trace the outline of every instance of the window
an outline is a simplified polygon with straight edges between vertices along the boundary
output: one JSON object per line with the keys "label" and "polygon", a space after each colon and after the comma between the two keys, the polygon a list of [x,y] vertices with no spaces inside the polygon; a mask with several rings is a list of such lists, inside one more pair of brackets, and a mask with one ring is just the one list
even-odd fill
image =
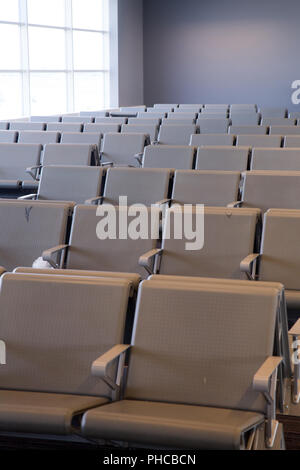
{"label": "window", "polygon": [[0,0],[0,66],[0,120],[32,115],[64,113],[109,107],[110,66],[109,61],[109,0]]}

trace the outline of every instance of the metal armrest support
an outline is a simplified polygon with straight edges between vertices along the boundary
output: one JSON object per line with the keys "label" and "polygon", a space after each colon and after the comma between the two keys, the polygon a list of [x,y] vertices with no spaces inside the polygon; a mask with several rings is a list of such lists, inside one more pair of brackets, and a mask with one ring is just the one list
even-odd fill
{"label": "metal armrest support", "polygon": [[293,352],[294,375],[293,382],[293,387],[292,391],[293,397],[293,402],[298,405],[300,401],[300,343],[299,339],[300,335],[300,319],[299,319],[290,330],[289,333],[293,338],[293,344],[292,342]]}
{"label": "metal armrest support", "polygon": [[152,269],[151,266],[151,261],[152,259],[162,255],[163,253],[163,249],[153,249],[143,255],[139,258],[139,265],[145,268],[149,275],[150,275],[154,274]]}
{"label": "metal armrest support", "polygon": [[256,268],[257,262],[260,257],[260,254],[254,254],[256,253],[248,255],[245,259],[244,258],[240,264],[240,271],[246,273],[246,274],[249,280],[255,280]]}
{"label": "metal armrest support", "polygon": [[38,179],[37,174],[38,170],[42,168],[42,165],[37,165],[32,167],[26,168],[26,173],[28,173],[35,181],[39,181],[39,177]]}
{"label": "metal armrest support", "polygon": [[154,206],[155,204],[155,206],[159,206],[168,205],[169,206],[172,201],[172,199],[167,199],[168,198],[155,202]]}
{"label": "metal armrest support", "polygon": [[227,208],[239,208],[243,205],[243,201],[236,201],[234,202],[233,202],[227,205]]}
{"label": "metal armrest support", "polygon": [[0,276],[6,272],[7,272],[6,268],[5,268],[1,266],[0,267]]}
{"label": "metal armrest support", "polygon": [[69,245],[60,245],[44,251],[42,255],[43,260],[48,262],[53,268],[58,269],[61,267],[61,266],[56,263],[52,258],[52,256],[56,254],[61,253],[62,256],[69,247]]}
{"label": "metal armrest support", "polygon": [[6,345],[4,341],[2,340],[0,340],[0,365],[6,365]]}
{"label": "metal armrest support", "polygon": [[18,198],[18,200],[36,200],[37,198],[37,194],[28,194],[30,195],[26,195]]}
{"label": "metal armrest support", "polygon": [[266,438],[266,444],[269,448],[273,447],[279,422],[276,419],[276,389],[278,368],[283,361],[283,357],[269,357],[264,363],[254,376],[253,383],[253,388],[254,390],[263,394],[266,400],[267,404]]}
{"label": "metal armrest support", "polygon": [[143,162],[143,157],[144,153],[142,152],[135,154],[134,157],[138,162],[141,167]]}
{"label": "metal armrest support", "polygon": [[[131,345],[120,344],[115,346],[107,352],[101,356],[92,363],[91,369],[92,375],[98,377],[104,381],[114,392],[119,393],[123,375],[123,371],[125,359],[125,353],[130,349]],[[108,369],[111,363],[118,358],[119,360],[117,376],[115,381],[108,375],[109,373]]]}
{"label": "metal armrest support", "polygon": [[104,197],[102,196],[98,197],[97,197],[89,199],[85,201],[85,204],[90,205],[95,205],[93,204],[97,205],[104,200]]}

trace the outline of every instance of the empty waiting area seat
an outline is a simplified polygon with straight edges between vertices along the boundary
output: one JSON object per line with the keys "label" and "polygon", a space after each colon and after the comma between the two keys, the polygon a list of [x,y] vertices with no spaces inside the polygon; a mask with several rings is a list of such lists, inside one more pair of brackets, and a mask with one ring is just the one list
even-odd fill
{"label": "empty waiting area seat", "polygon": [[300,149],[287,148],[283,149],[261,149],[257,148],[253,150],[251,169],[253,170],[257,170],[300,171]]}
{"label": "empty waiting area seat", "polygon": [[177,170],[175,173],[172,197],[172,203],[181,204],[203,204],[211,206],[225,206],[230,203],[232,197],[237,197],[239,191],[240,177],[240,172],[220,171],[181,170]]}
{"label": "empty waiting area seat", "polygon": [[158,126],[155,124],[149,124],[145,121],[144,124],[126,124],[122,125],[121,132],[124,133],[140,133],[149,135],[151,142],[156,141],[158,136]]}
{"label": "empty waiting area seat", "polygon": [[63,116],[62,119],[62,123],[77,123],[82,124],[92,122],[94,121],[93,117],[89,116]]}
{"label": "empty waiting area seat", "polygon": [[296,120],[292,118],[271,117],[267,118],[268,117],[263,117],[262,122],[261,124],[267,126],[295,126]]}
{"label": "empty waiting area seat", "polygon": [[88,144],[96,146],[98,151],[100,150],[101,144],[102,134],[98,132],[63,132],[61,136],[61,144]]}
{"label": "empty waiting area seat", "polygon": [[266,135],[268,131],[268,127],[267,126],[251,125],[233,125],[229,127],[229,133],[235,135]]}
{"label": "empty waiting area seat", "polygon": [[122,124],[126,124],[128,120],[127,117],[96,117],[95,119],[95,123],[98,124],[117,124],[121,126]]}
{"label": "empty waiting area seat", "polygon": [[77,166],[50,165],[52,166],[43,166],[41,173],[37,194],[33,194],[22,197],[23,200],[33,199],[44,201],[70,201],[78,204],[82,204],[89,199],[99,197],[101,190],[103,175],[103,168],[99,167]]}
{"label": "empty waiting area seat", "polygon": [[190,141],[191,135],[196,134],[197,129],[196,125],[166,125],[162,124],[160,128],[158,139],[159,144],[174,145],[188,145]]}
{"label": "empty waiting area seat", "polygon": [[46,129],[46,124],[43,122],[29,122],[31,121],[25,122],[16,121],[14,122],[10,122],[9,128],[10,130],[25,131],[42,131]]}
{"label": "empty waiting area seat", "polygon": [[230,171],[240,171],[238,172],[247,171],[250,157],[250,149],[247,147],[231,147],[223,146],[225,147],[217,146],[203,146],[198,148],[197,152],[196,167],[197,170],[207,170]]}
{"label": "empty waiting area seat", "polygon": [[235,136],[227,134],[193,134],[191,137],[190,141],[190,145],[195,147],[206,146],[230,146],[234,145],[235,140]]}
{"label": "empty waiting area seat", "polygon": [[49,144],[45,145],[44,152],[42,159],[42,164],[45,165],[85,165],[90,166],[93,162],[93,158],[94,146],[87,144],[69,144],[62,143],[58,144]]}
{"label": "empty waiting area seat", "polygon": [[167,119],[178,120],[176,119],[182,120],[184,119],[191,120],[195,121],[197,117],[198,113],[191,111],[185,111],[187,112],[182,112],[178,113],[174,112],[169,112],[167,116]]}
{"label": "empty waiting area seat", "polygon": [[272,125],[270,128],[270,134],[273,135],[279,135],[283,136],[292,135],[300,135],[300,126],[278,126]]}
{"label": "empty waiting area seat", "polygon": [[282,139],[280,135],[238,135],[237,138],[237,145],[242,146],[246,146],[256,148],[254,147],[275,148],[279,148],[281,147]]}
{"label": "empty waiting area seat", "polygon": [[9,128],[9,122],[4,121],[0,121],[0,130],[8,130]]}
{"label": "empty waiting area seat", "polygon": [[228,128],[231,122],[230,120],[226,118],[222,119],[213,119],[215,118],[209,119],[199,117],[197,121],[197,125],[199,126],[200,130],[200,134],[225,134],[228,132]]}
{"label": "empty waiting area seat", "polygon": [[142,164],[143,168],[161,168],[184,169],[194,169],[195,152],[195,148],[188,146],[160,145],[150,145],[145,147],[144,152],[142,159]]}
{"label": "empty waiting area seat", "polygon": [[57,122],[59,123],[48,123],[47,126],[47,130],[50,131],[67,132],[82,132],[83,128],[83,124],[79,123],[69,123],[63,122],[65,123],[61,123]]}
{"label": "empty waiting area seat", "polygon": [[48,115],[44,116],[39,115],[41,116],[31,116],[30,118],[30,122],[36,122],[49,124],[47,123],[56,123],[61,122],[62,118],[62,116],[58,115],[54,115],[50,116]]}
{"label": "empty waiting area seat", "polygon": [[282,108],[262,107],[258,110],[261,114],[263,119],[266,118],[286,118],[288,113],[287,110],[287,109]]}
{"label": "empty waiting area seat", "polygon": [[20,144],[12,143],[10,144],[0,143],[0,188],[16,188],[24,181],[31,180],[27,172],[26,173],[26,168],[31,167],[35,167],[39,165],[42,148],[39,144]]}
{"label": "empty waiting area seat", "polygon": [[33,262],[40,256],[42,252],[50,246],[56,246],[65,243],[67,228],[68,217],[72,205],[67,203],[56,203],[32,201],[26,201],[0,200],[0,217],[1,229],[0,246],[1,250],[0,261],[0,265],[10,271],[19,266],[32,266]]}
{"label": "empty waiting area seat", "polygon": [[[135,446],[189,449],[234,449],[279,446],[283,430],[276,420],[273,409],[275,398],[277,369],[282,361],[281,357],[272,357],[278,300],[278,290],[272,287],[258,288],[256,293],[242,286],[230,285],[225,291],[223,286],[211,284],[192,284],[188,287],[184,284],[168,282],[155,282],[151,280],[144,282],[140,289],[128,371],[128,379],[123,400],[90,410],[83,416],[82,429],[85,436],[107,440],[117,440]],[[265,386],[261,387],[260,379],[265,380]],[[241,313],[241,305],[248,306]]]}
{"label": "empty waiting area seat", "polygon": [[142,133],[110,133],[104,135],[101,152],[101,163],[108,163],[114,165],[137,166],[136,156],[143,156],[144,147],[150,143],[149,136]]}
{"label": "empty waiting area seat", "polygon": [[0,143],[16,143],[18,139],[18,133],[17,131],[7,130],[0,130]]}
{"label": "empty waiting area seat", "polygon": [[[124,328],[129,297],[132,284],[129,280],[82,276],[57,276],[22,273],[7,274],[1,277],[0,302],[1,340],[5,342],[7,355],[10,359],[4,367],[0,366],[0,430],[8,432],[19,432],[27,434],[66,436],[80,430],[78,424],[83,411],[110,402],[114,395],[105,381],[100,380],[92,367],[94,361],[112,348],[124,343]],[[110,366],[110,376],[117,382],[117,363]],[[126,348],[118,348],[119,352],[125,352]]]}
{"label": "empty waiting area seat", "polygon": [[49,144],[50,143],[58,143],[60,140],[60,133],[55,131],[20,131],[19,133],[18,142],[21,143],[37,143],[43,145]]}
{"label": "empty waiting area seat", "polygon": [[300,135],[288,135],[284,137],[284,147],[289,148],[300,148]]}
{"label": "empty waiting area seat", "polygon": [[260,114],[252,113],[244,113],[246,114],[240,113],[235,113],[231,112],[230,117],[233,126],[242,126],[259,125],[261,121],[261,116]]}
{"label": "empty waiting area seat", "polygon": [[116,123],[106,124],[107,123],[101,124],[102,123],[97,124],[91,123],[89,123],[84,125],[84,133],[86,132],[91,133],[89,132],[96,133],[100,133],[104,135],[104,134],[109,133],[115,133],[120,132],[121,128],[121,125]]}

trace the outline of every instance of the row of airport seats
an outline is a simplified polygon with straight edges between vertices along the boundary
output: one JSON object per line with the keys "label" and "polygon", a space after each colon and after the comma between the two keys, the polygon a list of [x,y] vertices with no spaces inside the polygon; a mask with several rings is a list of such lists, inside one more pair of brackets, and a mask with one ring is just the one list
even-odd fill
{"label": "row of airport seats", "polygon": [[[65,272],[19,268],[15,272],[2,274],[0,288],[1,348],[9,360],[0,366],[0,428],[2,433],[44,438],[74,439],[80,437],[107,446],[127,446],[134,448],[255,450],[284,448],[282,425],[276,420],[275,405],[278,398],[285,356],[278,349],[278,330],[288,333],[281,322],[283,291],[282,284],[196,278],[192,280],[155,276],[139,285],[139,277],[120,273],[105,273],[69,270]],[[136,311],[127,308],[137,293]],[[130,318],[132,335],[128,335],[125,326]]]}

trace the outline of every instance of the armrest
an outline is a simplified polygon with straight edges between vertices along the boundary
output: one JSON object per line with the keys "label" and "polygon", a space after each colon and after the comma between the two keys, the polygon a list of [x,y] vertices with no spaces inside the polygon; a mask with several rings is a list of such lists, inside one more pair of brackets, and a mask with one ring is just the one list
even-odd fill
{"label": "armrest", "polygon": [[124,363],[124,359],[125,353],[130,349],[131,345],[120,344],[115,346],[110,350],[101,356],[92,363],[91,370],[92,375],[101,378],[112,390],[116,390],[119,388],[121,380],[122,372],[120,369],[118,372],[118,377],[115,383],[108,375],[108,368],[113,361],[119,358],[123,360],[121,364],[119,362],[119,368],[123,368]]}
{"label": "armrest", "polygon": [[253,388],[254,390],[263,394],[265,398],[267,406],[266,407],[266,445],[268,448],[272,448],[274,444],[279,423],[276,419],[276,394],[277,378],[278,368],[283,361],[283,357],[269,357],[260,368],[255,375],[253,381]]}
{"label": "armrest", "polygon": [[242,206],[243,205],[243,201],[237,201],[233,202],[227,205],[227,208],[238,208]]}
{"label": "armrest", "polygon": [[55,254],[62,253],[70,246],[68,245],[60,245],[44,251],[42,255],[43,260],[48,262],[50,265],[56,269],[59,269],[60,267],[52,258],[52,256]]}
{"label": "armrest", "polygon": [[28,194],[30,195],[26,195],[18,198],[18,200],[36,200],[37,198],[37,194]]}
{"label": "armrest", "polygon": [[141,167],[143,162],[143,157],[144,153],[142,152],[135,154],[134,157],[138,162]]}
{"label": "armrest", "polygon": [[255,278],[255,268],[257,260],[260,258],[260,254],[254,254],[256,253],[248,255],[246,258],[244,258],[240,264],[240,271],[246,273],[249,280],[254,280]]}
{"label": "armrest", "polygon": [[89,199],[85,201],[85,204],[89,205],[93,205],[93,204],[97,205],[98,203],[103,201],[104,199],[104,197],[102,196],[98,197],[97,197]]}
{"label": "armrest", "polygon": [[298,405],[300,401],[300,344],[299,340],[300,334],[300,319],[299,319],[290,330],[289,335],[293,336],[293,344],[292,342],[293,353],[292,358],[294,366],[294,374],[292,388],[293,402]]}
{"label": "armrest", "polygon": [[107,166],[113,166],[113,162],[100,162],[100,166],[104,166],[102,167]]}
{"label": "armrest", "polygon": [[6,365],[6,345],[4,341],[0,340],[0,365]]}
{"label": "armrest", "polygon": [[37,170],[41,169],[42,167],[42,165],[36,165],[38,166],[34,166],[32,167],[26,168],[26,173],[30,174],[30,175],[35,181],[39,181],[39,179],[37,177]]}
{"label": "armrest", "polygon": [[152,143],[152,145],[159,145],[159,141],[158,140],[154,140]]}
{"label": "armrest", "polygon": [[158,201],[154,204],[157,206],[161,206],[167,204],[169,205],[172,201],[172,199],[164,199],[159,201]]}
{"label": "armrest", "polygon": [[143,255],[139,258],[139,265],[145,268],[149,275],[150,273],[150,275],[154,274],[152,269],[151,268],[151,260],[157,256],[161,256],[163,252],[163,249],[153,249]]}
{"label": "armrest", "polygon": [[269,394],[270,390],[270,380],[272,376],[276,371],[281,363],[282,363],[283,359],[282,357],[269,357],[260,368],[256,373],[253,380],[253,386],[254,390],[260,392]]}

